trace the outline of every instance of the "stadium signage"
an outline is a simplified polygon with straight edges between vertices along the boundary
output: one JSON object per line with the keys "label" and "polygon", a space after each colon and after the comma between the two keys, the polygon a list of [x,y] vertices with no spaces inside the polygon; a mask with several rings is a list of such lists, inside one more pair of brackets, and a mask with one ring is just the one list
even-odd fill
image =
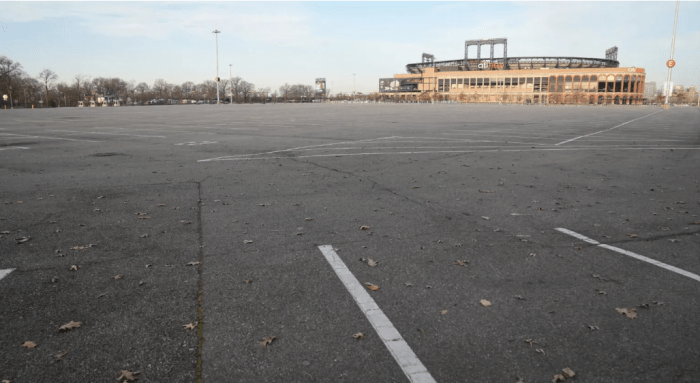
{"label": "stadium signage", "polygon": [[483,61],[477,65],[478,69],[504,69],[505,66],[504,63],[491,63],[487,61]]}

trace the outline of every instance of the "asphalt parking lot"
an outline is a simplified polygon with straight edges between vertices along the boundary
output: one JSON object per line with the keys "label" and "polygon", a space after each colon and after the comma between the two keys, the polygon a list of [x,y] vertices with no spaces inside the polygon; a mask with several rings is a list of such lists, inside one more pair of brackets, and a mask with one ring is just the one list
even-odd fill
{"label": "asphalt parking lot", "polygon": [[[551,382],[557,375],[569,382],[700,382],[700,110],[696,108],[614,107],[554,107],[487,105],[374,104],[268,104],[14,110],[0,112],[0,299],[0,380],[19,382],[115,382],[123,371],[134,372],[139,382]],[[81,323],[80,327],[58,329],[72,321]]]}

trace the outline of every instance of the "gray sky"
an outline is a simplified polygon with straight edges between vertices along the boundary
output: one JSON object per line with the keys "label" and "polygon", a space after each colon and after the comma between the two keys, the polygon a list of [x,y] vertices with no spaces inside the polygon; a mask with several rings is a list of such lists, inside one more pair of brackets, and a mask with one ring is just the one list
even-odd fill
{"label": "gray sky", "polygon": [[[326,77],[331,92],[352,91],[355,72],[357,92],[377,91],[377,79],[405,72],[405,64],[420,61],[422,52],[435,54],[437,61],[464,58],[464,40],[494,37],[508,37],[508,55],[512,57],[542,55],[604,58],[607,47],[618,46],[620,65],[646,68],[648,80],[662,83],[666,77],[665,62],[669,59],[675,2],[394,2],[2,2],[0,53],[20,62],[28,74],[35,76],[46,67],[59,74],[59,81],[72,82],[73,76],[80,74],[95,77],[115,77],[152,84],[158,77],[177,84],[187,81],[201,82],[216,76],[214,28],[219,30],[219,55],[220,77],[228,77],[230,71],[259,87],[279,88],[283,83],[312,85],[315,77]],[[673,82],[687,86],[700,84],[700,2],[681,2]]]}

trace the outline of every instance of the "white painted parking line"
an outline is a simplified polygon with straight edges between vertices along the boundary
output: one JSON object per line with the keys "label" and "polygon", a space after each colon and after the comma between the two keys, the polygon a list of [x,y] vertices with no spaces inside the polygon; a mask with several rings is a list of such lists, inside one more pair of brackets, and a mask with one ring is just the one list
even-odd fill
{"label": "white painted parking line", "polygon": [[1,280],[13,271],[16,270],[13,268],[11,269],[6,269],[0,270],[0,280]]}
{"label": "white painted parking line", "polygon": [[611,128],[596,132],[581,136],[558,143],[555,145],[559,145],[574,141],[579,139],[582,138],[594,135],[615,129],[635,121],[648,117],[661,112],[662,111],[659,111],[652,113],[620,124]]}
{"label": "white painted parking line", "polygon": [[30,149],[27,147],[16,146],[12,147],[8,147],[0,148],[0,151],[6,150],[17,149]]}
{"label": "white painted parking line", "polygon": [[557,231],[567,234],[591,244],[617,252],[654,265],[676,273],[682,275],[700,282],[700,275],[695,274],[650,258],[616,247],[600,243],[590,238],[563,228],[556,228]]}
{"label": "white painted parking line", "polygon": [[346,288],[350,293],[385,345],[411,382],[434,383],[434,379],[396,329],[388,318],[376,304],[364,288],[339,257],[331,245],[323,245],[318,247]]}
{"label": "white painted parking line", "polygon": [[49,132],[65,132],[79,134],[89,134],[110,135],[133,136],[139,137],[152,138],[167,138],[166,136],[146,135],[131,134],[119,133],[97,132],[82,131],[62,130],[49,130]]}
{"label": "white painted parking line", "polygon": [[174,145],[179,146],[184,146],[182,145],[191,146],[200,145],[211,144],[215,144],[218,142],[207,141],[203,141],[201,142],[190,142],[174,144]]}
{"label": "white painted parking line", "polygon": [[105,141],[86,140],[82,139],[57,138],[59,137],[36,136],[32,135],[25,135],[10,133],[0,133],[0,135],[16,137],[31,138],[40,138],[58,140],[74,141],[79,142],[87,142],[100,143]]}

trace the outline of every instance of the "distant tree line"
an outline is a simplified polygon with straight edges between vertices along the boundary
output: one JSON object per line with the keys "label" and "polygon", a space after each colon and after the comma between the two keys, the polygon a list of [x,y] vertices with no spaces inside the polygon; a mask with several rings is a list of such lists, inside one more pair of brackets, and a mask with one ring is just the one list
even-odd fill
{"label": "distant tree line", "polygon": [[[20,107],[41,107],[76,106],[79,101],[97,100],[98,96],[133,104],[154,104],[204,102],[216,102],[217,86],[216,81],[208,80],[198,84],[188,81],[181,84],[174,84],[158,78],[151,84],[144,82],[126,81],[120,78],[99,77],[93,78],[78,74],[68,81],[60,81],[58,75],[49,69],[45,69],[35,76],[26,73],[21,64],[5,56],[0,56],[0,93],[9,95],[5,105]],[[268,88],[259,88],[238,76],[230,79],[222,79],[219,83],[219,97],[222,102],[248,103],[255,102],[299,102],[310,101],[314,96],[314,88],[309,85],[293,85],[285,84],[277,90],[272,91]]]}

